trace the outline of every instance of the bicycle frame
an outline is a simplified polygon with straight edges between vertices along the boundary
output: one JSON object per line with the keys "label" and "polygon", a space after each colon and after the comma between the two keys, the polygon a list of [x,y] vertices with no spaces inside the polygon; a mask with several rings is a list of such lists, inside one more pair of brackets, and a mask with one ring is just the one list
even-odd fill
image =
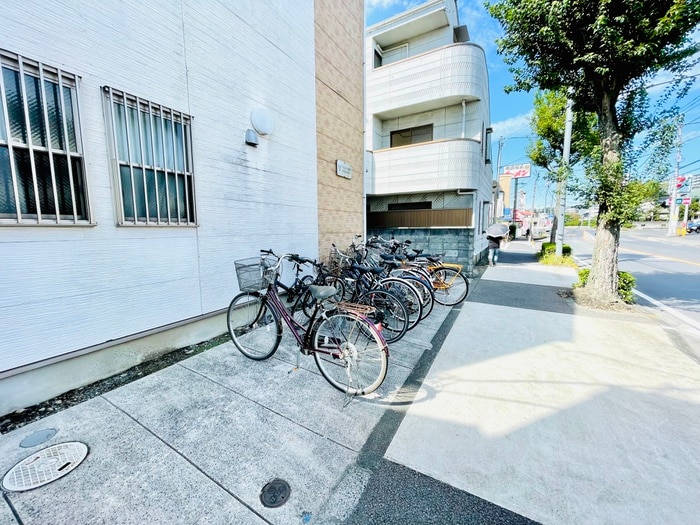
{"label": "bicycle frame", "polygon": [[433,287],[436,289],[449,289],[457,278],[457,274],[460,273],[463,267],[462,265],[454,263],[442,263],[438,264],[431,264],[427,266],[428,270],[432,274],[437,271],[443,268],[447,268],[451,269],[456,270],[457,273],[447,282],[441,278],[437,279],[433,279]]}
{"label": "bicycle frame", "polygon": [[[318,302],[315,307],[307,329],[296,321],[287,309],[282,303],[276,288],[277,284],[277,279],[275,278],[272,283],[268,284],[266,291],[262,296],[262,306],[266,304],[274,310],[286,324],[291,332],[299,348],[304,355],[309,355],[316,353],[337,357],[337,353],[335,352],[314,348],[313,341],[313,336],[319,321],[323,319],[326,311],[323,306],[322,302]],[[373,325],[372,321],[363,314],[356,310],[339,308],[355,315],[368,324]],[[381,330],[376,330],[382,342],[384,339]]]}
{"label": "bicycle frame", "polygon": [[289,328],[298,346],[305,355],[309,355],[313,352],[318,352],[332,355],[332,352],[314,349],[311,340],[315,325],[320,317],[317,313],[324,311],[320,303],[315,306],[313,314],[307,328],[304,327],[293,318],[287,309],[282,303],[276,289],[276,278],[274,283],[268,285],[266,292],[263,295],[263,305],[267,303],[276,312]]}

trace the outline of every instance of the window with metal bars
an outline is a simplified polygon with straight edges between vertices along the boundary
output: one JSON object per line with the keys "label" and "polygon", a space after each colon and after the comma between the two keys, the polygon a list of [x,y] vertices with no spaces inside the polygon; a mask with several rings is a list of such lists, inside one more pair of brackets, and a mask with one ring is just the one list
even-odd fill
{"label": "window with metal bars", "polygon": [[90,219],[83,155],[78,102],[79,78],[75,75],[4,50],[0,50],[0,225],[15,224],[29,225],[33,224],[50,225],[90,224]]}
{"label": "window with metal bars", "polygon": [[192,146],[191,116],[109,87],[103,87],[109,123],[113,155],[116,160],[115,184],[118,189],[118,200],[117,207],[120,225],[195,226],[196,222]]}

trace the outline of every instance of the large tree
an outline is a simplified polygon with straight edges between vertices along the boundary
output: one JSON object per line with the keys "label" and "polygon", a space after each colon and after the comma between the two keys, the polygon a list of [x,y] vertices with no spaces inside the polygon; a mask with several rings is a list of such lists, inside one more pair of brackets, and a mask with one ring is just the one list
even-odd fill
{"label": "large tree", "polygon": [[547,90],[569,89],[569,95],[578,110],[594,112],[597,116],[600,139],[599,161],[596,172],[596,199],[600,209],[591,269],[585,290],[586,294],[600,303],[617,302],[618,259],[620,227],[625,217],[621,211],[625,184],[623,152],[635,135],[644,128],[645,119],[640,117],[640,95],[644,95],[643,83],[663,69],[680,76],[690,66],[699,46],[690,40],[690,35],[700,21],[700,0],[501,0],[486,6],[503,27],[506,35],[498,42],[500,52],[510,66],[514,81],[513,90],[527,90],[537,88]]}

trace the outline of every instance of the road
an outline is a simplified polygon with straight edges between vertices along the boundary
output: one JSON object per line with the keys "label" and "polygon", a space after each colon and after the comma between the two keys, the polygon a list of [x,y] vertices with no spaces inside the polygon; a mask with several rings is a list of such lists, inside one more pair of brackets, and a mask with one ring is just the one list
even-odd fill
{"label": "road", "polygon": [[[657,307],[669,314],[672,325],[685,333],[698,343],[695,347],[700,352],[700,234],[689,234],[685,236],[668,236],[666,229],[640,229],[623,230],[620,241],[619,262],[620,270],[630,272],[636,279],[635,293],[640,304]],[[595,229],[571,227],[566,229],[564,243],[571,245],[574,256],[583,267],[591,264]]]}

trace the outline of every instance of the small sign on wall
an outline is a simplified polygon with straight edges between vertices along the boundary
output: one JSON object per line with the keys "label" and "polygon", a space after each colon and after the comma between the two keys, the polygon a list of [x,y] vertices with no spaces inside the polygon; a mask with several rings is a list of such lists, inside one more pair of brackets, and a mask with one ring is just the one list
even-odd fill
{"label": "small sign on wall", "polygon": [[347,162],[340,160],[336,160],[336,175],[349,179],[353,178],[352,177],[352,166]]}

